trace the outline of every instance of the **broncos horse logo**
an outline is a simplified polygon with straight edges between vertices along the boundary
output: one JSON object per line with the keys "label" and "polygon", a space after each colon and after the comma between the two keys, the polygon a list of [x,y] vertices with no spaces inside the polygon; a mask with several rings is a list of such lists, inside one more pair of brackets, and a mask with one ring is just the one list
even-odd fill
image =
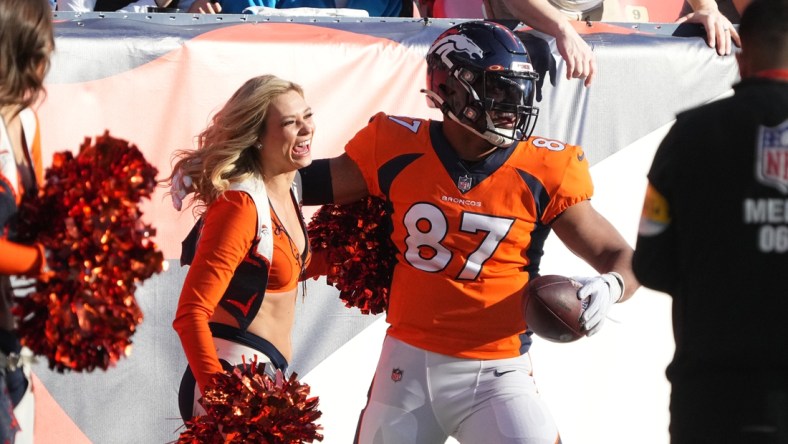
{"label": "broncos horse logo", "polygon": [[429,54],[437,54],[448,68],[453,68],[453,63],[448,59],[449,54],[456,52],[460,52],[468,54],[470,58],[483,58],[483,51],[477,44],[464,35],[454,34],[445,37],[435,43],[431,49]]}

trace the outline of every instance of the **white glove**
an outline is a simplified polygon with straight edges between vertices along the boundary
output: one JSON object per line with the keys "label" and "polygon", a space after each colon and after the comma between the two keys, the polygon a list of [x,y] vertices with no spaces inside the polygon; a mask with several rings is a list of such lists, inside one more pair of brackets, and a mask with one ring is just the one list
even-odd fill
{"label": "white glove", "polygon": [[587,333],[587,337],[595,334],[600,330],[611,307],[620,300],[623,294],[623,278],[617,273],[611,272],[593,277],[575,277],[571,278],[583,285],[577,292],[578,299],[584,300],[588,297],[587,306],[581,316],[581,321]]}
{"label": "white glove", "polygon": [[193,180],[189,175],[183,176],[183,171],[179,168],[173,176],[170,190],[173,207],[180,212],[182,208],[183,199],[194,190],[192,188]]}

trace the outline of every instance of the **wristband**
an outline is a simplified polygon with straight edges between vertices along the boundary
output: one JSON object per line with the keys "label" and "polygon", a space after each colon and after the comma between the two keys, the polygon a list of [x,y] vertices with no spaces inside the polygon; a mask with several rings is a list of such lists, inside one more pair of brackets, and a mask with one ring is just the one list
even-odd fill
{"label": "wristband", "polygon": [[618,272],[610,271],[612,272],[605,273],[607,274],[613,277],[614,277],[618,284],[620,289],[620,292],[615,302],[616,303],[618,303],[623,297],[625,290],[625,286],[623,278]]}
{"label": "wristband", "polygon": [[319,159],[313,161],[310,165],[299,170],[301,180],[302,192],[301,192],[303,204],[308,206],[311,205],[320,205],[333,203],[333,191],[329,159]]}

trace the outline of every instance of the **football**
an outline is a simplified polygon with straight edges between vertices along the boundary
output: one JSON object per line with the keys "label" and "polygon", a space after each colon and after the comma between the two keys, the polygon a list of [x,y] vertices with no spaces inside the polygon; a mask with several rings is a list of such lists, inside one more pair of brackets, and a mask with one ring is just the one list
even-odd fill
{"label": "football", "polygon": [[528,328],[537,335],[552,342],[566,343],[575,341],[586,335],[580,323],[580,317],[587,305],[587,300],[582,301],[578,299],[577,294],[580,284],[570,278],[558,275],[545,275],[531,279],[525,289],[525,318]]}

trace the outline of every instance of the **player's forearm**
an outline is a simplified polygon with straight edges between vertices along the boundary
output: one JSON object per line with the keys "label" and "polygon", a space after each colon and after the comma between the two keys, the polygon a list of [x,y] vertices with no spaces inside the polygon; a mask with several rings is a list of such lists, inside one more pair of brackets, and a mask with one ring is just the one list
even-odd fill
{"label": "player's forearm", "polygon": [[364,197],[370,195],[361,171],[355,163],[346,153],[336,158],[332,159],[331,164],[333,195],[335,202],[341,204],[353,203]]}
{"label": "player's forearm", "polygon": [[565,16],[546,0],[504,0],[506,6],[513,15],[527,25],[537,30],[555,37],[566,32],[566,28],[571,26],[567,17]]}
{"label": "player's forearm", "polygon": [[345,204],[355,202],[369,194],[364,178],[360,170],[347,153],[335,158],[314,160],[311,165],[299,170],[301,176],[303,205],[321,205],[330,203]]}
{"label": "player's forearm", "polygon": [[623,280],[623,289],[622,296],[618,302],[622,302],[630,298],[640,286],[640,284],[633,271],[632,264],[633,250],[628,248],[627,250],[621,252],[617,259],[615,265],[609,270],[618,273]]}
{"label": "player's forearm", "polygon": [[587,261],[595,270],[601,274],[612,272],[618,273],[622,281],[622,295],[618,302],[622,302],[630,298],[640,286],[640,284],[633,271],[632,266],[633,250],[620,235],[610,236],[617,238],[617,245],[608,245],[605,250],[598,253]]}

